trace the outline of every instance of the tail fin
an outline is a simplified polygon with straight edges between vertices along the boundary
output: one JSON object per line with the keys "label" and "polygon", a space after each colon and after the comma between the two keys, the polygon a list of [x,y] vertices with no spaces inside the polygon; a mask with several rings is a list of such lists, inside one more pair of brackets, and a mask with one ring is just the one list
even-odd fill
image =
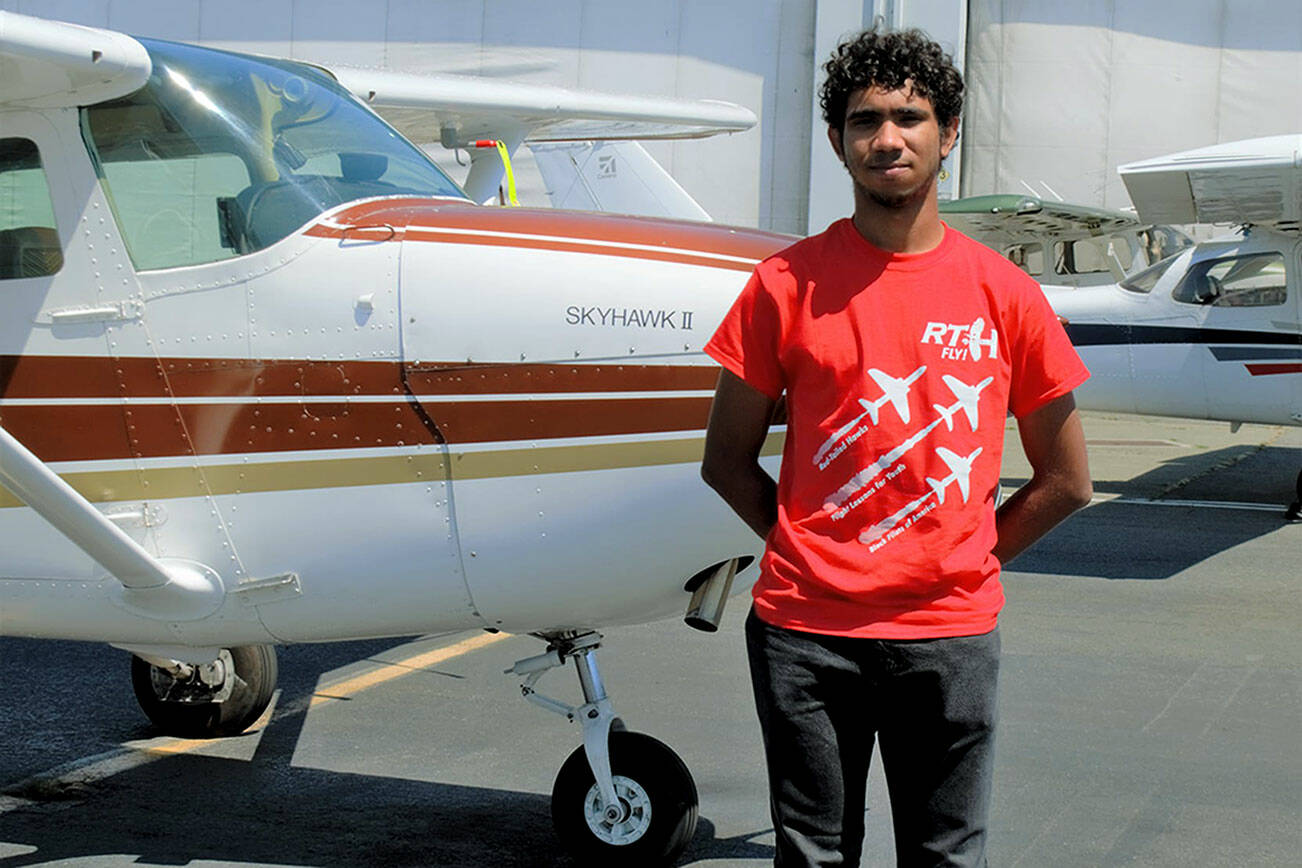
{"label": "tail fin", "polygon": [[933,404],[933,408],[941,414],[948,430],[953,431],[953,418],[955,410],[939,404]]}

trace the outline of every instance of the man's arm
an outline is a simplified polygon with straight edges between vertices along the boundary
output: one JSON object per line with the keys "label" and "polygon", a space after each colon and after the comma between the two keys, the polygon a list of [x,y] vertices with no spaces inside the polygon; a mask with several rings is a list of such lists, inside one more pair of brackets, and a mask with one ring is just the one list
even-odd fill
{"label": "man's arm", "polygon": [[1048,403],[1018,420],[1019,434],[1033,473],[1031,480],[1000,506],[996,515],[998,539],[993,552],[1005,564],[1022,552],[1073,512],[1089,503],[1092,493],[1084,435],[1072,392]]}
{"label": "man's arm", "polygon": [[757,462],[773,414],[775,401],[725,369],[719,379],[710,414],[701,473],[703,478],[758,535],[765,538],[777,520],[776,483]]}

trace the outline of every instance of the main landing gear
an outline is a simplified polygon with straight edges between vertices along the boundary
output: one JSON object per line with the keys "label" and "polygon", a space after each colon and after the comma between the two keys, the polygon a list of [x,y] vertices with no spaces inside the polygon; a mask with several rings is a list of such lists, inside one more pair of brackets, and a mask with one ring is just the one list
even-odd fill
{"label": "main landing gear", "polygon": [[[551,638],[546,653],[517,662],[507,673],[523,677],[522,692],[527,700],[582,724],[584,744],[570,755],[556,778],[552,796],[552,816],[558,836],[580,859],[591,858],[599,865],[656,866],[672,864],[694,835],[698,814],[698,796],[692,777],[681,759],[664,744],[647,735],[626,731],[607,697],[594,656],[602,637],[593,632]],[[585,704],[575,707],[537,693],[534,688],[544,673],[562,665],[574,660]]]}
{"label": "main landing gear", "polygon": [[1285,511],[1285,518],[1290,521],[1296,522],[1302,521],[1302,471],[1300,471],[1296,482],[1296,498]]}
{"label": "main landing gear", "polygon": [[155,726],[167,735],[185,738],[214,738],[239,734],[253,724],[268,707],[276,685],[278,669],[275,649],[267,644],[222,649],[216,660],[203,664],[186,663],[168,659],[133,656],[131,670],[133,687],[139,705]]}

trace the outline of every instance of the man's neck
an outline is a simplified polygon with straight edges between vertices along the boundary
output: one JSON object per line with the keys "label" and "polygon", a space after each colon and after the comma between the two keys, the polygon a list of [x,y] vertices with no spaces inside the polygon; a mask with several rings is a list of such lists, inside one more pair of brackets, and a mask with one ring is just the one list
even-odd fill
{"label": "man's neck", "polygon": [[926,195],[898,207],[885,206],[875,201],[861,190],[855,189],[855,210],[852,220],[857,231],[873,245],[888,252],[909,254],[926,252],[939,246],[944,238],[944,227],[940,218],[934,185]]}

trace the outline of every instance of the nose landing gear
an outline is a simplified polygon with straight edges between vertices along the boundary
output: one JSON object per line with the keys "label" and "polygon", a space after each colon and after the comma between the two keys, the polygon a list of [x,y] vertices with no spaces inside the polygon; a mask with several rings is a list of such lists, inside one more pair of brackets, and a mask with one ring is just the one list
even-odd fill
{"label": "nose landing gear", "polygon": [[[523,676],[522,693],[526,699],[582,725],[584,742],[564,763],[554,783],[551,808],[555,828],[563,843],[580,858],[594,858],[597,864],[648,866],[672,864],[694,835],[698,813],[698,795],[687,766],[670,748],[648,735],[626,731],[607,697],[594,656],[602,637],[595,632],[552,639],[544,654],[517,662],[507,673]],[[575,662],[585,702],[576,708],[537,693],[534,687],[545,672],[564,665],[571,658]]]}

